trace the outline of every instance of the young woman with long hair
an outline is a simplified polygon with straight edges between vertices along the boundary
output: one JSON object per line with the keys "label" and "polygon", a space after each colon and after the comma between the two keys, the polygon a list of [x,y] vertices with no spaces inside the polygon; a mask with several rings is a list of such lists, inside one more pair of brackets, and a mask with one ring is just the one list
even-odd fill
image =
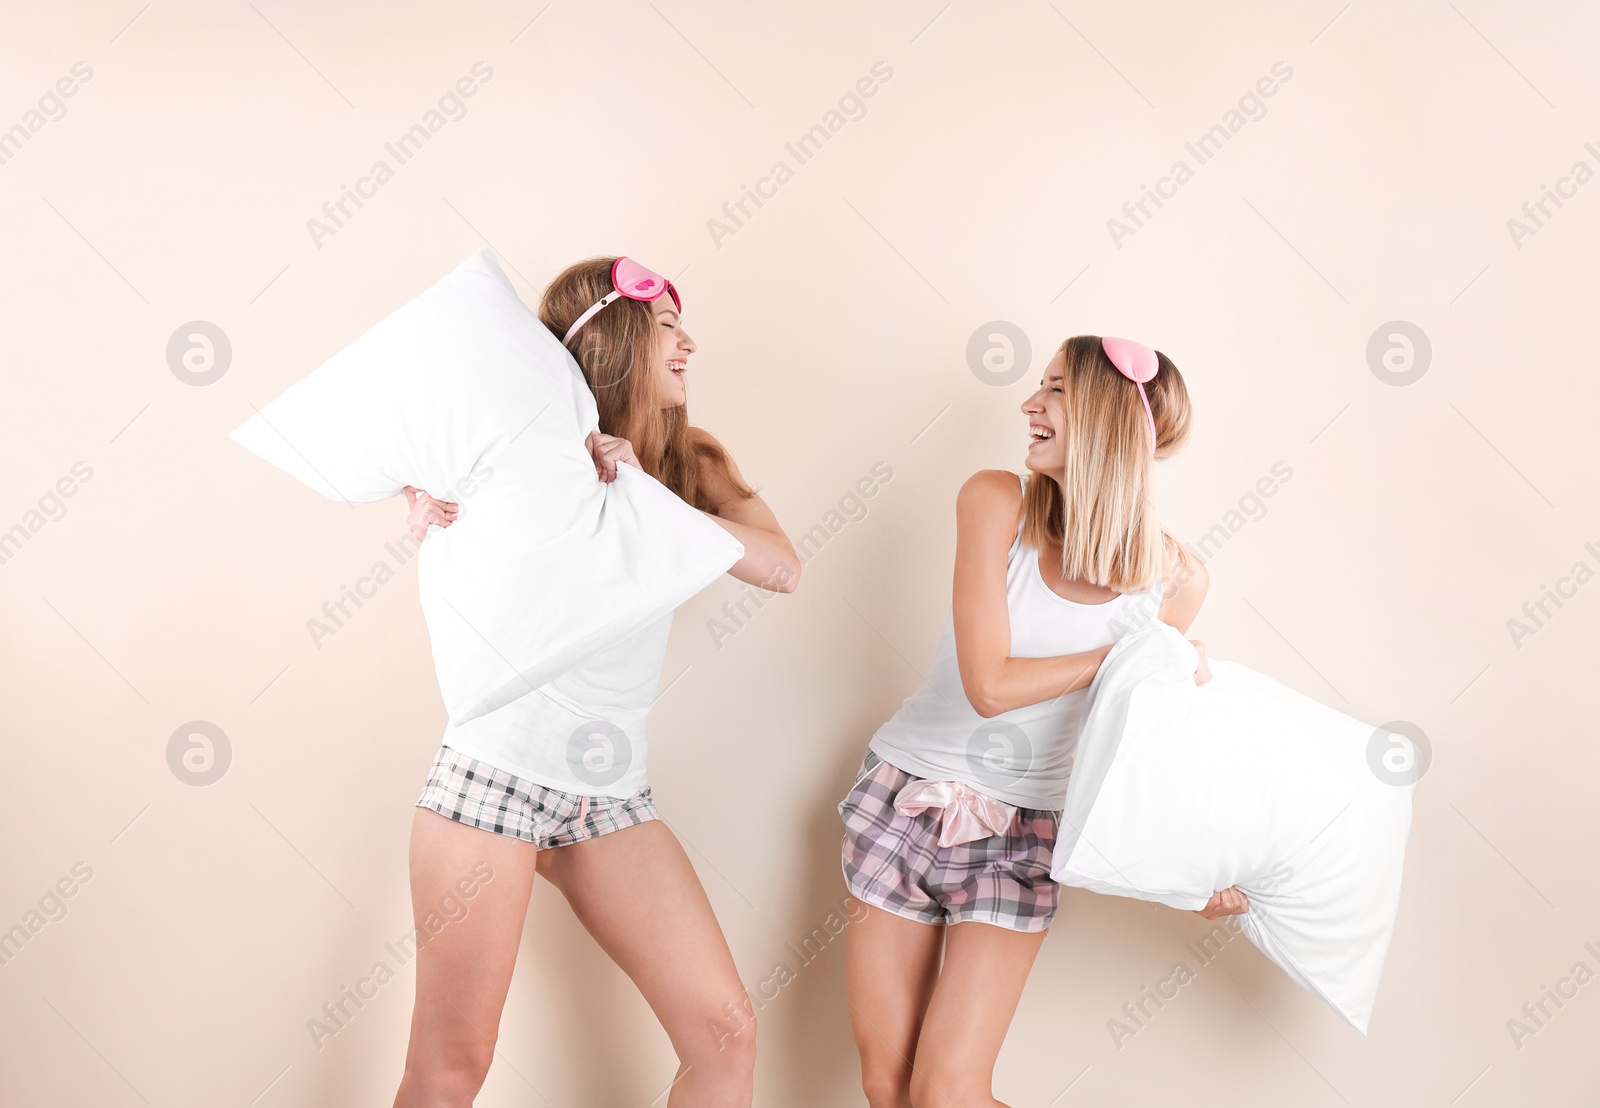
{"label": "young woman with long hair", "polygon": [[[489,1071],[535,876],[551,881],[605,952],[630,976],[660,1020],[680,1060],[667,1105],[747,1108],[752,1099],[755,1024],[745,1013],[730,1034],[727,1012],[749,1013],[749,1002],[710,903],[682,847],[656,812],[645,777],[645,718],[657,693],[671,620],[672,614],[507,706],[447,732],[416,806],[410,848],[412,901],[421,943],[409,1047],[395,1108],[468,1108]],[[685,376],[695,344],[684,329],[678,290],[632,260],[606,257],[576,263],[558,276],[543,294],[538,316],[575,356],[597,401],[599,429],[587,442],[600,481],[614,480],[618,464],[634,465],[655,477],[742,542],[746,555],[728,571],[742,581],[789,593],[798,583],[800,562],[770,509],[744,480],[728,452],[711,434],[688,423]],[[409,488],[411,530],[421,539],[430,525],[450,526],[457,509]],[[440,906],[470,897],[467,911],[438,926]],[[492,757],[472,757],[449,746],[453,738]]]}
{"label": "young woman with long hair", "polygon": [[[1186,632],[1208,587],[1204,568],[1160,529],[1151,499],[1153,461],[1178,449],[1189,431],[1190,405],[1183,379],[1167,356],[1126,340],[1079,336],[1065,341],[1046,367],[1040,388],[1022,404],[1030,437],[1023,475],[1001,470],[979,471],[959,490],[952,608],[926,679],[872,738],[853,786],[838,808],[844,824],[841,864],[850,892],[868,907],[847,933],[847,992],[866,1096],[872,1108],[1004,1108],[992,1093],[993,1068],[1026,979],[1059,901],[1050,863],[1089,683],[1117,637],[1153,617]],[[1201,913],[1209,918],[1243,910],[1242,893],[1219,892]],[[1203,651],[1196,681],[1209,680]]]}

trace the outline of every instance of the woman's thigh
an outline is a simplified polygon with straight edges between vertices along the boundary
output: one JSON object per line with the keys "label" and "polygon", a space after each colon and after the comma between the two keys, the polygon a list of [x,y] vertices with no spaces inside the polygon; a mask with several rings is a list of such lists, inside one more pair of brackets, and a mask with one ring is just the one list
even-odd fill
{"label": "woman's thigh", "polygon": [[907,919],[863,902],[866,913],[847,928],[847,997],[851,1023],[861,1062],[863,1086],[872,1104],[906,1104],[924,1016],[938,979],[940,950],[946,927]]}
{"label": "woman's thigh", "polygon": [[420,951],[416,960],[417,988],[407,1069],[457,1065],[476,1059],[487,1069],[519,946],[536,869],[536,849],[532,843],[463,824],[421,806],[415,811],[410,852],[412,903]]}
{"label": "woman's thigh", "polygon": [[675,836],[663,821],[653,820],[567,846],[541,851],[538,870],[563,893],[580,922],[637,986],[665,1028],[681,1060],[714,1057],[734,1045],[753,1050],[753,1028],[748,1036],[738,1036],[755,1019],[730,951],[696,872]]}
{"label": "woman's thigh", "polygon": [[948,926],[944,960],[923,1023],[917,1049],[913,1094],[918,1104],[991,1104],[990,1085],[994,1066],[1028,976],[1046,932],[1020,932],[982,922],[970,921]]}

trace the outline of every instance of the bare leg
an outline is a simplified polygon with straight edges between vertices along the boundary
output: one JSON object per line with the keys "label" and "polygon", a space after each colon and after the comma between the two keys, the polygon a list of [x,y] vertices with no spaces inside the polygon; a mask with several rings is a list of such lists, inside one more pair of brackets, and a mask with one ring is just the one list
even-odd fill
{"label": "bare leg", "polygon": [[650,821],[567,846],[541,851],[537,868],[564,894],[580,922],[638,987],[667,1032],[680,1061],[667,1108],[749,1108],[753,1094],[755,1018],[729,950],[700,881],[682,847],[664,822]]}
{"label": "bare leg", "polygon": [[[422,945],[416,959],[416,996],[404,1074],[394,1108],[469,1108],[488,1073],[536,871],[536,850],[533,844],[460,823],[420,806],[415,810],[410,851],[411,902],[420,940],[431,912],[435,929],[445,919],[444,927]],[[471,898],[461,895],[463,878],[477,886]]]}
{"label": "bare leg", "polygon": [[861,1061],[862,1083],[870,1108],[912,1108],[911,1091],[913,1062],[925,1014],[938,977],[938,962],[945,926],[924,924],[864,903],[866,915],[847,928],[847,993],[852,1027]]}
{"label": "bare leg", "polygon": [[914,1108],[1006,1108],[992,1093],[993,1069],[1026,980],[1045,933],[1023,933],[980,922],[963,922],[947,927],[945,960],[926,1014],[917,1047],[911,1097]]}

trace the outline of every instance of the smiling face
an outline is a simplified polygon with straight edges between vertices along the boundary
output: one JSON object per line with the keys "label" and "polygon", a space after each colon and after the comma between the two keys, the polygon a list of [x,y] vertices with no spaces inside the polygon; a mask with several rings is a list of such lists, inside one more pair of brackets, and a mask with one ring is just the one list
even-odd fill
{"label": "smiling face", "polygon": [[686,404],[686,367],[688,356],[696,350],[694,342],[683,328],[681,315],[671,296],[663,295],[651,303],[657,337],[656,351],[652,368],[660,407],[664,409]]}
{"label": "smiling face", "polygon": [[1066,462],[1066,444],[1061,436],[1066,426],[1064,388],[1065,354],[1059,350],[1045,368],[1040,388],[1022,404],[1021,410],[1028,418],[1029,443],[1025,463],[1030,470],[1059,478]]}

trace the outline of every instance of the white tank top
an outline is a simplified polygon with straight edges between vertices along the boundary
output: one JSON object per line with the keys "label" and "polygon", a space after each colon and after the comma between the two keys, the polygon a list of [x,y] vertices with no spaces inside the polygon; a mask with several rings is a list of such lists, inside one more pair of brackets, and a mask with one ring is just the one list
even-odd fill
{"label": "white tank top", "polygon": [[673,612],[668,613],[633,636],[609,648],[505,706],[446,731],[442,743],[465,754],[546,787],[581,795],[627,798],[646,784],[646,719],[658,692]]}
{"label": "white tank top", "polygon": [[[971,706],[960,678],[952,614],[947,619],[926,679],[875,734],[868,747],[882,759],[919,778],[961,781],[994,798],[1023,808],[1062,810],[1088,689],[1082,689],[985,719]],[[1023,545],[1021,524],[1008,554],[1006,593],[1012,657],[1053,657],[1090,650],[1113,643],[1123,634],[1155,617],[1163,594],[1160,582],[1146,592],[1122,594],[1100,604],[1085,604],[1063,598],[1046,585],[1039,571],[1039,551]],[[1025,491],[1029,475],[1018,475]]]}

